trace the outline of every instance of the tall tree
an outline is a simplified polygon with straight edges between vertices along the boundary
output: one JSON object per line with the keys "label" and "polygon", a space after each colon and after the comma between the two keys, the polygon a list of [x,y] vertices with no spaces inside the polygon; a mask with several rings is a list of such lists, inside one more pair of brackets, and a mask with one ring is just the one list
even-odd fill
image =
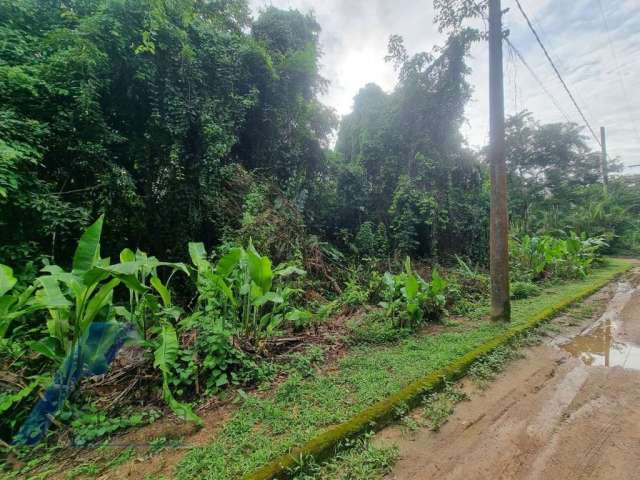
{"label": "tall tree", "polygon": [[[344,207],[339,213],[341,225],[354,231],[366,222],[383,223],[390,231],[394,247],[407,253],[432,256],[451,248],[453,239],[464,236],[482,242],[484,237],[477,231],[472,233],[468,219],[483,209],[482,202],[468,204],[463,198],[470,191],[479,192],[482,187],[479,166],[465,145],[459,130],[464,118],[464,107],[470,95],[470,88],[465,78],[469,72],[465,62],[470,43],[476,38],[471,30],[462,30],[449,38],[445,46],[428,53],[409,55],[400,36],[391,36],[387,60],[393,62],[398,71],[399,84],[390,95],[374,85],[367,85],[355,96],[353,113],[343,118],[336,147],[346,163],[339,175],[338,194]],[[459,248],[467,254],[473,249]]]}

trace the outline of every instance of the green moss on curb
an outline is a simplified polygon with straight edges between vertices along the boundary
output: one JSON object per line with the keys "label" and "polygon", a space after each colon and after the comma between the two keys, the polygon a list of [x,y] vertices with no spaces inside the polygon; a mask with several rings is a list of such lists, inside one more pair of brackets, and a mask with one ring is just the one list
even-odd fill
{"label": "green moss on curb", "polygon": [[395,419],[399,408],[416,406],[424,394],[439,389],[445,381],[454,381],[462,378],[475,361],[491,352],[496,348],[509,342],[526,331],[539,325],[575,303],[591,295],[631,268],[631,264],[627,262],[617,262],[616,268],[607,276],[594,283],[587,286],[573,295],[541,311],[526,321],[511,328],[504,333],[484,343],[447,366],[411,383],[396,393],[365,409],[359,414],[344,422],[329,429],[287,454],[279,457],[243,478],[247,480],[261,480],[284,479],[289,476],[289,471],[299,463],[301,459],[312,457],[319,461],[331,455],[339,444],[345,440],[369,431],[381,429]]}

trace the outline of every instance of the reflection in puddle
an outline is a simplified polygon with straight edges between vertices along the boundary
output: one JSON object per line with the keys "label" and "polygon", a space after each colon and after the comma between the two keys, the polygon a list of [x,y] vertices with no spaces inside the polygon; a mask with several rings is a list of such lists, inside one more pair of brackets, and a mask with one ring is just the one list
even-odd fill
{"label": "reflection in puddle", "polygon": [[579,358],[587,365],[611,367],[616,366],[632,369],[640,369],[640,346],[625,343],[620,341],[615,338],[616,324],[610,319],[605,319],[591,329],[577,336],[567,344],[561,346],[562,349]]}

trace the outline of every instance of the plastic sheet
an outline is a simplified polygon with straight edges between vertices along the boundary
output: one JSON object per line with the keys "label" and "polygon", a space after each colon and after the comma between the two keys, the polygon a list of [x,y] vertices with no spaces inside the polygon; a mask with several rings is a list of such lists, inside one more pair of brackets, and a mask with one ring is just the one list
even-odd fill
{"label": "plastic sheet", "polygon": [[54,376],[52,383],[45,392],[43,397],[34,407],[29,416],[16,435],[13,442],[14,445],[33,445],[39,442],[45,435],[53,419],[57,415],[78,382],[83,378],[106,373],[111,363],[122,346],[131,337],[134,330],[133,325],[113,322],[95,322],[89,326],[79,341],[73,347]]}

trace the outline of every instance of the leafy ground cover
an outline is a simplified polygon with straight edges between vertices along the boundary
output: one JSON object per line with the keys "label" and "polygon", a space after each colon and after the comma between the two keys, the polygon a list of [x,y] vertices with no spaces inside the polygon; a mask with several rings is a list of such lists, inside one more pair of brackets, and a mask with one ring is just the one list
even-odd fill
{"label": "leafy ground cover", "polygon": [[[329,426],[346,420],[351,416],[410,382],[445,365],[511,327],[482,320],[473,325],[465,324],[435,335],[410,337],[390,346],[355,346],[349,355],[340,360],[336,372],[305,379],[298,375],[292,375],[267,398],[261,398],[255,395],[247,395],[236,413],[223,428],[215,440],[209,445],[191,450],[179,465],[176,472],[177,479],[204,478],[239,478],[296,445],[302,443]],[[547,287],[540,296],[513,302],[513,326],[523,323],[532,316],[566,299],[576,295],[586,287],[597,284],[623,270],[627,264],[624,260],[609,260],[604,267],[595,270],[587,279]]]}

